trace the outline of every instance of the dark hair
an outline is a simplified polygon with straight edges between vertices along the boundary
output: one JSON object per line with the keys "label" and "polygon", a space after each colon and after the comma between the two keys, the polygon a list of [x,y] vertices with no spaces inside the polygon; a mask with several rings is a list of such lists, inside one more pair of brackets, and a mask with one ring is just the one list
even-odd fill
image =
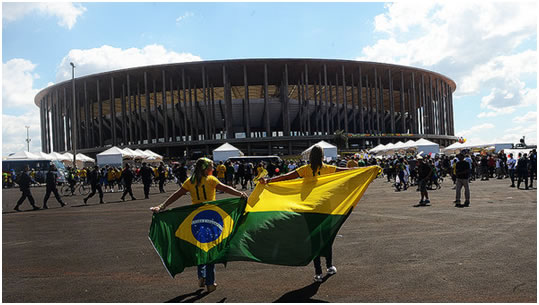
{"label": "dark hair", "polygon": [[317,170],[322,167],[323,157],[324,155],[322,147],[316,145],[310,150],[309,160],[313,173],[314,177]]}

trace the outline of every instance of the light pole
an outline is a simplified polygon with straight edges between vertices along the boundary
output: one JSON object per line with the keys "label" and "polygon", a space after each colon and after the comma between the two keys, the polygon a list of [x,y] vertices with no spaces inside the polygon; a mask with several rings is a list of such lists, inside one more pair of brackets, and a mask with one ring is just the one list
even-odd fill
{"label": "light pole", "polygon": [[27,136],[26,140],[27,144],[27,150],[29,153],[29,144],[31,140],[29,136],[29,130],[30,126],[25,126],[25,127],[27,130]]}
{"label": "light pole", "polygon": [[75,87],[75,66],[73,62],[69,62],[72,67],[72,78],[73,106],[72,128],[72,139],[73,161],[73,168],[76,169],[76,153],[77,137],[75,129],[76,129],[76,103],[75,98],[76,100]]}

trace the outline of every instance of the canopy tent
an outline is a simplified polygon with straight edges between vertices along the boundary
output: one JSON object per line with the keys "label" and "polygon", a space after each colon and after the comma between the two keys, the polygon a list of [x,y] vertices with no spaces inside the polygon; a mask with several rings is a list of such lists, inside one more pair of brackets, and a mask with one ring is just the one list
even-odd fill
{"label": "canopy tent", "polygon": [[50,156],[54,159],[52,160],[63,161],[69,161],[69,158],[65,156],[62,154],[56,152],[52,152],[48,155]]}
{"label": "canopy tent", "polygon": [[42,152],[38,152],[34,154],[36,155],[42,158],[42,159],[51,160],[56,160],[52,156],[46,153]]}
{"label": "canopy tent", "polygon": [[438,154],[440,151],[439,144],[429,141],[425,139],[421,138],[414,143],[414,146],[417,151],[423,151],[424,154]]}
{"label": "canopy tent", "polygon": [[369,153],[376,153],[385,149],[385,145],[381,144],[378,145],[370,150],[369,149]]}
{"label": "canopy tent", "polygon": [[7,157],[8,160],[43,160],[43,158],[36,154],[25,151],[20,151],[22,152],[18,152]]}
{"label": "canopy tent", "polygon": [[214,162],[225,161],[229,158],[231,157],[244,156],[244,153],[240,150],[232,145],[228,143],[224,143],[213,151],[213,158]]}
{"label": "canopy tent", "polygon": [[124,156],[129,158],[130,154],[115,146],[114,146],[96,155],[97,161],[97,165],[100,167],[107,165],[113,166],[116,167],[121,167],[123,164],[123,160]]}
{"label": "canopy tent", "polygon": [[151,157],[155,157],[155,160],[163,160],[163,157],[161,155],[157,154],[152,151],[148,149],[147,148],[144,152],[149,156]]}
{"label": "canopy tent", "polygon": [[491,150],[496,153],[502,150],[512,149],[512,143],[487,143],[469,142],[461,143],[457,142],[452,144],[444,149],[444,153],[448,154],[453,153],[458,153],[463,150],[482,150],[484,149]]}
{"label": "canopy tent", "polygon": [[334,160],[337,159],[337,147],[331,144],[324,141],[321,141],[311,146],[307,149],[301,153],[303,159],[307,160],[309,157],[310,152],[314,146],[319,146],[323,148],[324,154],[324,159],[330,159]]}
{"label": "canopy tent", "polygon": [[95,164],[95,160],[81,153],[78,153],[76,156],[77,168],[81,168],[94,165]]}
{"label": "canopy tent", "polygon": [[152,156],[152,155],[149,154],[144,151],[143,151],[140,149],[136,149],[135,152],[139,154],[139,155],[145,159]]}
{"label": "canopy tent", "polygon": [[141,151],[139,152],[131,149],[127,147],[128,148],[124,148],[123,150],[132,156],[133,159],[144,159],[148,157],[148,156]]}

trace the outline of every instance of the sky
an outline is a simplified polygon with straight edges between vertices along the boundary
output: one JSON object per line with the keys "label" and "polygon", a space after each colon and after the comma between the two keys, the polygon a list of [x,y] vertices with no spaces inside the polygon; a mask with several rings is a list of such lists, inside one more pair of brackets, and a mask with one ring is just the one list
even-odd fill
{"label": "sky", "polygon": [[88,2],[80,3],[58,2],[2,2],[2,156],[26,149],[26,126],[30,126],[30,152],[41,152],[39,109],[34,103],[34,97],[42,89],[71,78],[71,61],[76,64],[76,77],[136,66],[194,61],[254,58],[306,58],[339,59],[382,62],[422,68],[443,74],[456,82],[457,88],[453,94],[455,134],[472,143],[516,143],[524,135],[528,144],[537,142],[537,1],[469,1],[342,2],[338,3],[312,2],[287,3],[237,2],[200,3],[164,2]]}

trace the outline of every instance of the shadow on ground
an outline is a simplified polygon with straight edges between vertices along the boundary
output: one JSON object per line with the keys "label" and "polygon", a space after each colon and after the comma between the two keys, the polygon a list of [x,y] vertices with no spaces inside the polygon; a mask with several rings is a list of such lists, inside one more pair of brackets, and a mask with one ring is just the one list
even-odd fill
{"label": "shadow on ground", "polygon": [[312,297],[317,294],[319,288],[321,284],[327,280],[331,275],[327,275],[323,278],[323,282],[315,282],[309,285],[304,287],[287,293],[282,296],[278,299],[273,302],[275,303],[319,303],[328,302],[321,300],[313,299]]}

